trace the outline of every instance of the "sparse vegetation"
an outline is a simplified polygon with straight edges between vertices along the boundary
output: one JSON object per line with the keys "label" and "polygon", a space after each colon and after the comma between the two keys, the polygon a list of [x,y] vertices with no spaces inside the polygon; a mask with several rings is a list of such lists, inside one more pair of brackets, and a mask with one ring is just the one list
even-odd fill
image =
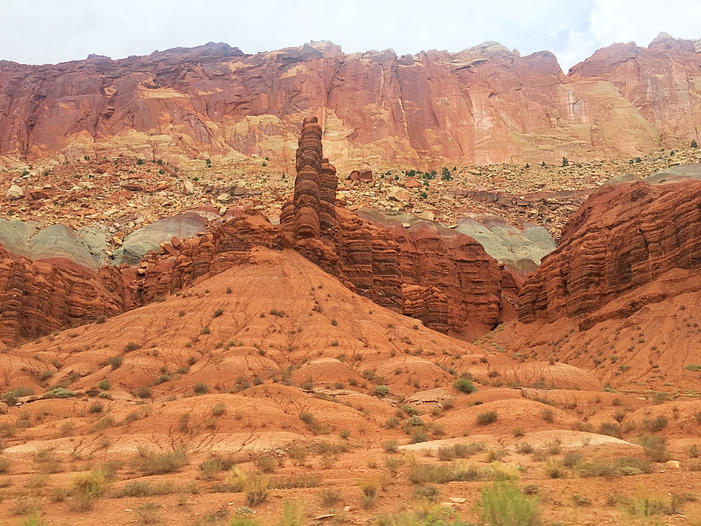
{"label": "sparse vegetation", "polygon": [[478,425],[487,425],[496,422],[498,415],[496,411],[489,411],[478,414],[476,421]]}
{"label": "sparse vegetation", "polygon": [[178,449],[168,452],[155,452],[142,449],[137,454],[134,460],[135,468],[146,475],[159,475],[176,472],[183,468],[187,464],[188,458],[187,453],[182,449]]}
{"label": "sparse vegetation", "polygon": [[466,394],[476,393],[477,389],[470,378],[466,376],[463,376],[458,379],[454,381],[453,386],[455,389]]}
{"label": "sparse vegetation", "polygon": [[477,508],[481,520],[491,526],[535,526],[537,518],[538,497],[524,495],[515,483],[507,481],[496,482],[491,486],[483,488],[480,501]]}

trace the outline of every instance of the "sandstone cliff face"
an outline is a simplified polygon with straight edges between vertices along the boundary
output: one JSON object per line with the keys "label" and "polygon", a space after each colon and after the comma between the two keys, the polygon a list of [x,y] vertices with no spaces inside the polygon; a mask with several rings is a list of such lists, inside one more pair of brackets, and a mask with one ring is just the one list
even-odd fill
{"label": "sandstone cliff face", "polygon": [[10,255],[0,245],[0,333],[0,341],[10,343],[20,338],[30,338],[95,319],[101,315],[113,315],[138,306],[133,300],[131,290],[115,267],[103,267],[97,274],[71,262],[34,262],[26,258]]}
{"label": "sandstone cliff face", "polygon": [[701,86],[701,55],[692,41],[675,39],[661,33],[647,48],[637,46],[633,43],[616,44],[597,51],[593,56],[572,68],[570,75],[574,82],[606,82],[613,85],[627,101],[631,102],[643,118],[659,132],[663,143],[674,144],[670,139],[681,138],[685,144],[698,137],[699,124],[701,120],[701,105],[699,101],[699,90]]}
{"label": "sandstone cliff face", "polygon": [[[520,321],[528,323],[540,318],[553,321],[562,316],[582,319],[579,326],[586,329],[596,322],[598,318],[587,316],[624,293],[651,282],[669,270],[676,268],[698,271],[701,267],[701,181],[689,179],[678,179],[664,184],[648,184],[644,182],[626,183],[604,187],[590,197],[568,223],[563,232],[560,246],[544,259],[537,271],[527,279],[520,291],[518,316]],[[631,308],[641,308],[645,302]]]}
{"label": "sandstone cliff face", "polygon": [[698,71],[701,59],[690,42],[673,40],[653,43],[648,49],[616,45],[599,52],[564,76],[553,54],[544,51],[523,57],[492,42],[457,53],[432,51],[398,57],[391,51],[346,54],[330,43],[317,43],[249,56],[222,43],[188,49],[178,49],[119,60],[97,57],[55,65],[30,66],[0,61],[0,154],[32,159],[61,153],[67,158],[128,152],[175,161],[182,156],[195,157],[204,152],[229,156],[258,154],[288,160],[293,157],[302,114],[317,113],[329,156],[339,165],[358,159],[380,159],[379,163],[411,163],[419,165],[439,159],[464,159],[479,163],[515,160],[538,162],[567,156],[578,159],[636,154],[662,144],[689,140],[701,126]]}

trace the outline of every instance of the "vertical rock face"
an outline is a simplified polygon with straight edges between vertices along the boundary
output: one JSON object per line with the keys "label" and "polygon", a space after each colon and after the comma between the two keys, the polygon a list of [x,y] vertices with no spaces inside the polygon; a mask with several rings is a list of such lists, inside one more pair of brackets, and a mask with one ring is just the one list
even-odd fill
{"label": "vertical rock face", "polygon": [[296,164],[297,176],[295,181],[294,196],[294,239],[299,240],[309,238],[319,238],[321,231],[320,220],[319,216],[321,211],[321,185],[320,174],[322,162],[321,130],[316,117],[304,119],[298,148],[296,154]]}
{"label": "vertical rock face", "polygon": [[701,122],[701,105],[699,101],[701,54],[692,41],[676,39],[661,33],[648,47],[638,47],[634,43],[616,44],[599,50],[583,62],[573,67],[569,74],[573,81],[607,82],[615,86],[625,100],[631,101],[644,119],[657,129],[663,142],[675,137],[683,139],[685,143],[698,137],[699,122]]}
{"label": "vertical rock face", "polygon": [[[426,309],[426,318],[420,317],[429,326],[438,330],[443,326],[457,332],[466,332],[467,336],[472,337],[496,326],[504,317],[506,307],[501,288],[502,272],[496,260],[486,254],[480,244],[468,236],[437,227],[429,222],[415,226],[407,230],[397,226],[391,231],[399,244],[402,282],[412,297],[406,304],[405,315],[416,311],[416,296],[427,295],[428,301],[436,305],[436,309]],[[421,287],[425,290],[420,295],[417,288],[407,288],[406,284]]]}
{"label": "vertical rock face", "polygon": [[621,43],[603,49],[564,75],[553,54],[544,50],[524,57],[492,41],[455,53],[431,51],[398,57],[392,50],[345,54],[335,44],[318,43],[251,55],[221,43],[186,49],[182,48],[119,60],[96,57],[54,65],[30,66],[0,60],[0,154],[32,159],[61,153],[67,157],[138,152],[173,161],[207,152],[213,155],[261,155],[289,159],[294,150],[300,112],[317,113],[323,129],[334,133],[326,148],[337,166],[357,167],[357,160],[375,157],[398,163],[439,162],[444,159],[469,160],[477,164],[507,161],[558,161],[564,156],[580,159],[637,155],[646,150],[696,137],[701,126],[699,70],[701,55],[690,41],[661,38],[646,48]]}
{"label": "vertical rock face", "polygon": [[320,210],[319,214],[321,235],[324,238],[332,238],[336,218],[335,203],[338,180],[335,167],[326,159],[323,159],[319,176],[320,192]]}
{"label": "vertical rock face", "polygon": [[[643,182],[627,183],[605,187],[590,197],[568,223],[563,232],[560,246],[544,259],[537,271],[527,279],[520,291],[518,315],[520,321],[528,323],[540,317],[552,322],[561,316],[584,317],[622,294],[652,281],[670,269],[676,268],[701,270],[701,181],[682,179],[661,184],[648,184]],[[594,321],[585,319],[582,323],[585,327]]]}
{"label": "vertical rock face", "polygon": [[34,262],[26,258],[13,257],[0,246],[0,321],[0,341],[13,342],[20,338],[32,338],[56,330],[93,320],[101,315],[110,316],[138,306],[132,299],[130,287],[125,283],[119,271],[113,267],[103,267],[97,275],[87,269],[71,263],[55,264],[44,262]]}

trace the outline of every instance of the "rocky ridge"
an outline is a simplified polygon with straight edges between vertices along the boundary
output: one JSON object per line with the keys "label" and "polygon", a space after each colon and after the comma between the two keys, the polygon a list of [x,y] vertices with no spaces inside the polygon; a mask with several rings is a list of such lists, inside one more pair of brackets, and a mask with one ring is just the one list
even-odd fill
{"label": "rocky ridge", "polygon": [[696,136],[701,116],[698,101],[698,69],[701,58],[692,41],[658,38],[647,47],[618,43],[599,51],[564,75],[552,53],[545,51],[525,56],[492,42],[454,53],[433,50],[399,57],[391,50],[344,54],[339,47],[324,41],[250,56],[225,44],[211,44],[189,49],[180,48],[116,61],[101,56],[54,65],[32,66],[0,61],[0,156],[28,161],[57,156],[61,162],[87,156],[107,157],[120,153],[140,154],[150,161],[160,158],[177,163],[192,158],[218,157],[237,160],[252,155],[288,160],[294,151],[302,115],[318,114],[329,153],[342,168],[357,169],[357,159],[419,164],[440,159],[468,159],[475,163],[559,161],[563,156],[584,159],[641,155],[655,148],[687,145]]}

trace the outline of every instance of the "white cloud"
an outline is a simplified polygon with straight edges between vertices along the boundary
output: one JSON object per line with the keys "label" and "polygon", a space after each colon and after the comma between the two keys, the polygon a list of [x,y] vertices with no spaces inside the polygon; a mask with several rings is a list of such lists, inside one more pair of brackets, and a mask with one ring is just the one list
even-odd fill
{"label": "white cloud", "polygon": [[635,41],[638,45],[645,46],[661,32],[667,32],[678,38],[696,39],[701,37],[701,2],[685,0],[597,0],[592,12],[590,20],[590,32],[601,46],[608,45],[615,42],[624,42]]}
{"label": "white cloud", "polygon": [[298,45],[311,40],[330,40],[341,45],[346,52],[392,48],[400,54],[417,52],[424,49],[460,50],[487,40],[496,40],[525,54],[548,49],[556,54],[565,70],[598,48],[616,41],[635,39],[645,44],[661,30],[682,36],[693,37],[701,17],[701,2],[672,0],[662,3],[645,0],[500,0],[318,0],[121,0],[117,2],[100,2],[92,0],[0,0],[0,18],[4,25],[0,37],[0,58],[30,63],[45,63],[84,58],[90,53],[102,54],[116,58],[179,46],[192,46],[212,41],[224,41],[249,53]]}

